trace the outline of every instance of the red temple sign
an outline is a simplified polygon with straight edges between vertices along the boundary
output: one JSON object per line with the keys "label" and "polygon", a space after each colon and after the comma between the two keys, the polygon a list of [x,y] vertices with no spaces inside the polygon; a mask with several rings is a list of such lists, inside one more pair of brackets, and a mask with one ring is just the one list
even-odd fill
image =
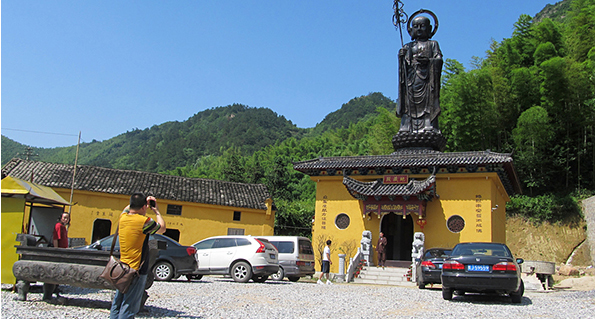
{"label": "red temple sign", "polygon": [[383,178],[383,183],[386,184],[406,184],[409,182],[408,179],[408,175],[384,175]]}

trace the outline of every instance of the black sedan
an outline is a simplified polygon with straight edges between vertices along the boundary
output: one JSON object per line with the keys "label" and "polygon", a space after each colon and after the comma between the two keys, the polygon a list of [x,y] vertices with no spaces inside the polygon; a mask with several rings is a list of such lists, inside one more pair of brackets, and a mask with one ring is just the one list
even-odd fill
{"label": "black sedan", "polygon": [[510,296],[513,303],[520,303],[524,292],[524,286],[521,276],[521,270],[519,266],[524,259],[514,259],[509,249],[505,244],[495,243],[460,243],[454,247],[450,257],[444,261],[442,272],[442,294],[444,300],[451,300],[454,292],[459,295],[463,295],[467,292],[490,293],[506,294]]}
{"label": "black sedan", "polygon": [[[152,271],[155,279],[162,281],[168,281],[174,278],[177,278],[181,275],[185,275],[188,279],[192,278],[201,279],[195,273],[199,267],[195,256],[196,249],[191,246],[183,246],[173,239],[167,236],[160,234],[150,235],[150,240],[156,240],[166,243],[166,249],[160,249],[157,259],[152,267]],[[112,242],[113,234],[89,245],[75,248],[73,249],[86,249],[105,250],[110,251]],[[119,250],[119,238],[115,245],[114,250]]]}
{"label": "black sedan", "polygon": [[424,289],[427,284],[441,284],[441,279],[442,267],[445,259],[449,257],[453,249],[447,248],[431,248],[426,251],[421,259],[417,264],[416,272],[417,276],[417,284],[420,289]]}

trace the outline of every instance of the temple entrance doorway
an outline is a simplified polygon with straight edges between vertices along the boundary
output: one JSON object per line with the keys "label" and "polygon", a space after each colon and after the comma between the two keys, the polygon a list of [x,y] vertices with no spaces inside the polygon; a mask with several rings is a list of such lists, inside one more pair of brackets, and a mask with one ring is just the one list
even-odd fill
{"label": "temple entrance doorway", "polygon": [[414,225],[412,217],[408,214],[404,219],[402,215],[395,214],[391,212],[391,213],[384,215],[381,222],[381,230],[387,239],[386,255],[387,259],[387,265],[391,267],[391,261],[404,261],[411,262],[411,254],[414,231]]}

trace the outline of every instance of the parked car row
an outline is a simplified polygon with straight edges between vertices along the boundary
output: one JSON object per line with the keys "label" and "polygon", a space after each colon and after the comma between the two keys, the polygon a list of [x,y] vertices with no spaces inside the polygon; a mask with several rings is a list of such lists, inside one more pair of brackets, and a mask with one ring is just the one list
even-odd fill
{"label": "parked car row", "polygon": [[[173,239],[167,236],[160,234],[152,234],[149,239],[164,242],[166,245],[165,249],[160,249],[156,260],[151,270],[156,280],[165,281],[180,277],[182,275],[191,275],[197,270],[197,261],[195,257],[195,248],[191,246],[183,246]],[[110,250],[114,234],[99,240],[87,246],[75,247],[72,249]],[[118,238],[115,245],[114,250],[119,251],[120,247]]]}
{"label": "parked car row", "polygon": [[429,249],[420,260],[417,267],[418,275],[417,284],[420,289],[424,288],[427,283],[441,283],[443,300],[452,300],[453,294],[463,295],[468,292],[479,293],[493,293],[509,295],[513,303],[521,303],[524,292],[524,284],[521,278],[521,270],[519,264],[523,264],[523,258],[514,259],[510,250],[505,244],[495,243],[458,243],[452,250],[441,248]]}
{"label": "parked car row", "polygon": [[[229,275],[234,281],[246,283],[251,279],[255,282],[265,282],[270,276],[275,280],[282,280],[285,276],[291,281],[297,281],[302,277],[314,274],[314,255],[311,242],[308,238],[292,236],[217,236],[208,238],[189,246],[183,246],[173,239],[161,234],[150,235],[150,240],[156,240],[166,243],[165,249],[160,249],[159,254],[152,268],[152,272],[156,280],[166,281],[178,278],[183,275],[190,279],[200,279],[204,275]],[[78,249],[110,250],[113,238],[113,234],[89,245],[73,248]],[[117,240],[114,249],[119,251],[119,240]]]}
{"label": "parked car row", "polygon": [[[164,235],[154,234],[150,238],[166,243],[165,249],[160,249],[157,259],[151,270],[156,280],[169,280],[184,275],[188,278],[200,279],[204,275],[229,275],[234,281],[245,283],[251,280],[261,283],[266,281],[270,276],[275,280],[282,280],[286,277],[292,282],[298,281],[300,277],[314,275],[314,254],[311,242],[308,238],[292,236],[217,236],[208,238],[189,246],[184,246]],[[523,258],[514,259],[510,250],[505,244],[493,243],[459,243],[453,249],[441,248],[432,248],[427,250],[417,264],[417,285],[421,290],[428,284],[442,284],[442,295],[444,300],[451,300],[453,295],[463,295],[468,292],[508,294],[513,303],[520,303],[524,292],[524,284],[521,278],[521,270],[519,264],[523,263]],[[90,245],[74,248],[83,249],[110,250],[113,238],[112,234]],[[114,249],[119,250],[118,240]]]}

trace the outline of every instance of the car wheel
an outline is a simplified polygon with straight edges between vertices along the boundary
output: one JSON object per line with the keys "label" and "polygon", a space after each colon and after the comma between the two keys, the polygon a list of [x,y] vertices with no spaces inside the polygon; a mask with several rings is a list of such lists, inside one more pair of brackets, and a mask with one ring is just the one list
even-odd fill
{"label": "car wheel", "polygon": [[186,275],[187,279],[192,280],[198,280],[202,279],[203,275]]}
{"label": "car wheel", "polygon": [[421,279],[422,278],[418,278],[417,283],[419,289],[425,289],[425,285],[426,286]]}
{"label": "car wheel", "polygon": [[512,303],[521,303],[522,301],[522,297],[524,293],[524,284],[522,280],[521,279],[521,284],[518,291],[516,292],[510,293],[510,295]]}
{"label": "car wheel", "polygon": [[444,300],[451,300],[452,298],[453,293],[451,289],[442,287],[442,295]]}
{"label": "car wheel", "polygon": [[263,283],[267,280],[269,276],[253,276],[252,279],[254,282],[259,283]]}
{"label": "car wheel", "polygon": [[172,279],[174,275],[174,270],[173,266],[169,263],[164,261],[159,261],[153,268],[153,273],[156,280],[163,281],[168,281]]}
{"label": "car wheel", "polygon": [[284,277],[284,272],[283,268],[279,267],[279,268],[278,272],[271,275],[271,277],[273,280],[282,281]]}
{"label": "car wheel", "polygon": [[301,278],[299,277],[295,277],[291,276],[293,277],[288,277],[288,280],[292,282],[296,282]]}
{"label": "car wheel", "polygon": [[237,262],[232,266],[230,271],[230,275],[234,281],[244,283],[248,282],[251,279],[252,275],[252,271],[250,265],[245,262]]}

